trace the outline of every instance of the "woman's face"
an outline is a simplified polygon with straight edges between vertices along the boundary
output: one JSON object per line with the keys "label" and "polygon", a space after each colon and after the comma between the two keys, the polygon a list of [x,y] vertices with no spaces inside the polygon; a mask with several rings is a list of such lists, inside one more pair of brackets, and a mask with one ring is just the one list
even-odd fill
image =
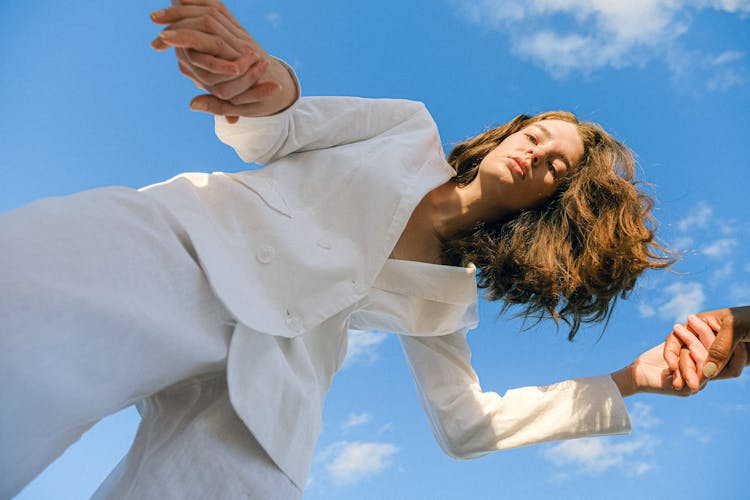
{"label": "woman's face", "polygon": [[553,194],[561,182],[581,161],[584,153],[583,142],[575,124],[557,119],[546,119],[534,123],[507,137],[481,161],[476,181],[480,183],[483,198],[488,195],[504,211],[514,212],[538,205]]}

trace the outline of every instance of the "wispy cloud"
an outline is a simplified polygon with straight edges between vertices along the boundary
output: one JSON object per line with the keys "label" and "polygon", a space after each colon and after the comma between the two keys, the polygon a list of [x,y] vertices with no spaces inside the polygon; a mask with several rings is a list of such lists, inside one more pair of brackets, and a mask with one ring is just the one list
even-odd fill
{"label": "wispy cloud", "polygon": [[642,302],[637,305],[641,317],[648,318],[655,316],[656,312],[655,308],[649,304]]}
{"label": "wispy cloud", "polygon": [[281,25],[282,17],[280,13],[275,11],[271,11],[266,14],[264,18],[272,27],[277,28]]}
{"label": "wispy cloud", "polygon": [[712,436],[710,431],[699,429],[693,427],[689,427],[684,429],[683,433],[685,436],[702,444],[709,444],[712,440]]}
{"label": "wispy cloud", "polygon": [[394,426],[392,422],[388,422],[384,424],[378,429],[378,433],[381,434],[392,431],[394,427]]}
{"label": "wispy cloud", "polygon": [[367,424],[372,420],[372,416],[367,413],[351,413],[344,422],[341,426],[342,430],[346,430],[363,425]]}
{"label": "wispy cloud", "polygon": [[703,288],[702,284],[695,282],[677,282],[667,286],[663,290],[663,296],[652,300],[650,304],[643,304],[639,305],[639,313],[644,317],[651,317],[655,315],[663,319],[675,322],[683,323],[687,320],[687,316],[701,311],[706,297]]}
{"label": "wispy cloud", "polygon": [[393,444],[380,442],[340,441],[329,446],[323,451],[321,456],[326,463],[325,468],[335,484],[340,486],[357,482],[383,471],[391,466],[393,456],[398,452],[398,448]]}
{"label": "wispy cloud", "polygon": [[732,238],[723,238],[712,242],[710,244],[703,248],[701,252],[705,255],[715,259],[723,259],[729,256],[737,245],[737,241]]}
{"label": "wispy cloud", "polygon": [[579,473],[600,473],[615,467],[624,469],[627,474],[631,476],[643,475],[654,467],[642,456],[649,455],[658,444],[658,440],[649,435],[644,435],[639,438],[615,441],[616,438],[598,437],[569,440],[545,449],[543,453],[544,458],[557,466],[577,468]]}
{"label": "wispy cloud", "polygon": [[388,333],[373,331],[349,330],[348,345],[347,354],[344,363],[344,368],[356,364],[360,364],[371,365],[379,358],[379,347],[388,337]]}
{"label": "wispy cloud", "polygon": [[651,456],[660,443],[659,439],[648,433],[637,434],[642,431],[658,427],[663,422],[653,412],[652,405],[636,401],[629,410],[634,435],[627,437],[595,437],[566,441],[546,448],[543,452],[544,458],[557,466],[565,467],[568,472],[588,474],[602,473],[610,469],[617,469],[632,477],[644,475],[654,469]]}
{"label": "wispy cloud", "polygon": [[629,412],[632,426],[637,429],[651,429],[661,424],[661,419],[660,419],[652,414],[652,406],[641,402],[635,402]]}
{"label": "wispy cloud", "polygon": [[713,213],[712,208],[704,202],[699,202],[688,215],[679,221],[678,221],[677,226],[680,231],[691,231],[697,228],[705,228],[707,227]]}
{"label": "wispy cloud", "polygon": [[734,264],[733,261],[726,261],[721,267],[713,271],[712,275],[713,281],[719,281],[724,280],[732,276],[734,268]]}
{"label": "wispy cloud", "polygon": [[[470,22],[507,34],[512,47],[516,53],[542,66],[554,77],[565,77],[574,72],[588,73],[606,67],[640,66],[656,58],[664,58],[675,72],[686,72],[690,67],[686,61],[695,62],[695,54],[685,55],[676,41],[690,29],[692,17],[702,10],[709,9],[742,15],[748,12],[747,3],[738,0],[680,2],[676,0],[635,0],[619,2],[608,0],[451,0],[452,5]],[[720,90],[744,83],[743,73],[735,68],[745,54],[736,50],[728,50],[718,54],[700,54],[704,64],[711,66],[713,76],[723,76],[706,85],[714,90]],[[571,27],[564,31],[559,28],[562,23]]]}
{"label": "wispy cloud", "polygon": [[732,304],[741,304],[750,303],[750,284],[735,284],[730,287],[729,294]]}

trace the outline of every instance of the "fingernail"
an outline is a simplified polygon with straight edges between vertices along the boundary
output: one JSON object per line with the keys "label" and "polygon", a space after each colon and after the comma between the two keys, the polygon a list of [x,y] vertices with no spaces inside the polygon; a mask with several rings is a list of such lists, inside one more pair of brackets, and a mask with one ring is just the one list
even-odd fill
{"label": "fingernail", "polygon": [[165,15],[165,10],[159,10],[151,13],[151,17],[155,19],[163,17],[164,13]]}
{"label": "fingernail", "polygon": [[173,35],[173,31],[168,30],[164,30],[159,33],[159,37],[166,38],[170,37]]}
{"label": "fingernail", "polygon": [[195,102],[191,104],[191,109],[201,111],[205,111],[207,108],[206,104],[202,102]]}
{"label": "fingernail", "polygon": [[717,365],[713,362],[708,362],[704,365],[703,370],[703,374],[707,377],[712,379],[715,375],[716,376],[718,369]]}

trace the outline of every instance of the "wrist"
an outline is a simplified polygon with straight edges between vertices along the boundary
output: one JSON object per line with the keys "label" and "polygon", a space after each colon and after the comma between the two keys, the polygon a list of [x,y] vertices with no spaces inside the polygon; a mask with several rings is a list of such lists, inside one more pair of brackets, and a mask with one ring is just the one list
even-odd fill
{"label": "wrist", "polygon": [[622,397],[630,396],[638,392],[637,385],[635,381],[632,364],[621,369],[611,373],[610,375],[617,387]]}

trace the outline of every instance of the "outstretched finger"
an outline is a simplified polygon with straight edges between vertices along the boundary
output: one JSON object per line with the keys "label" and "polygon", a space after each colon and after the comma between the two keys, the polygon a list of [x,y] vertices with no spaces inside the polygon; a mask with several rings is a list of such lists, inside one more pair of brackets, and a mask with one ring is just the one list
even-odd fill
{"label": "outstretched finger", "polygon": [[168,50],[171,46],[165,43],[161,38],[162,37],[158,37],[153,40],[150,42],[151,47],[158,51],[163,51]]}
{"label": "outstretched finger", "polygon": [[239,57],[241,53],[235,49],[220,37],[194,30],[184,29],[170,30],[163,30],[159,35],[163,42],[170,46],[190,49],[207,54],[211,55],[218,58],[231,61]]}
{"label": "outstretched finger", "polygon": [[708,351],[708,355],[702,371],[705,376],[709,378],[713,378],[723,370],[730,358],[735,346],[738,342],[734,336],[734,329],[731,323],[728,326],[725,321],[718,332],[714,341]]}
{"label": "outstretched finger", "polygon": [[[703,346],[704,346],[708,349],[715,339],[715,332],[707,322],[695,315],[689,315],[687,325],[693,332],[697,334]],[[717,326],[716,331],[721,327]]]}
{"label": "outstretched finger", "polygon": [[187,18],[203,16],[204,15],[210,15],[211,9],[204,6],[178,5],[151,12],[150,17],[154,23],[162,25],[173,23]]}
{"label": "outstretched finger", "polygon": [[698,335],[681,324],[675,324],[673,330],[673,332],[690,352],[694,360],[702,362],[706,359],[708,351],[706,347],[702,344]]}
{"label": "outstretched finger", "polygon": [[231,103],[237,105],[244,105],[262,102],[265,99],[274,95],[283,90],[281,86],[278,83],[269,81],[257,84],[250,89],[230,100]]}
{"label": "outstretched finger", "polygon": [[201,6],[208,7],[216,9],[224,15],[234,23],[240,24],[232,14],[222,2],[215,0],[182,0],[180,3],[185,6]]}
{"label": "outstretched finger", "polygon": [[680,351],[683,345],[673,331],[668,336],[665,341],[663,355],[668,367],[673,371],[678,371],[679,365],[679,359]]}
{"label": "outstretched finger", "polygon": [[[235,61],[228,61],[215,57],[211,55],[187,49],[185,53],[188,62],[193,66],[210,73],[226,75],[226,78],[220,78],[214,84],[236,78],[244,73],[243,68],[244,64],[238,64],[239,59]],[[258,57],[253,55],[256,59]]]}
{"label": "outstretched finger", "polygon": [[689,351],[684,349],[680,353],[680,371],[685,382],[692,392],[698,391],[701,387],[701,382],[694,362]]}
{"label": "outstretched finger", "polygon": [[195,86],[203,90],[207,90],[202,83],[196,76],[193,69],[178,60],[178,67],[181,73],[193,82]]}
{"label": "outstretched finger", "polygon": [[679,369],[672,373],[672,385],[675,390],[678,391],[682,390],[685,386],[685,382],[681,374]]}
{"label": "outstretched finger", "polygon": [[211,88],[211,93],[223,100],[229,101],[233,104],[246,104],[250,102],[236,102],[232,99],[238,96],[253,88],[264,75],[269,65],[268,61],[264,59],[260,59],[249,68],[247,72],[234,80],[228,81]]}
{"label": "outstretched finger", "polygon": [[267,106],[265,101],[261,101],[249,104],[237,105],[222,100],[213,95],[204,95],[196,96],[191,102],[190,106],[192,110],[208,113],[218,116],[243,116],[247,117],[264,116],[271,114],[275,111]]}

